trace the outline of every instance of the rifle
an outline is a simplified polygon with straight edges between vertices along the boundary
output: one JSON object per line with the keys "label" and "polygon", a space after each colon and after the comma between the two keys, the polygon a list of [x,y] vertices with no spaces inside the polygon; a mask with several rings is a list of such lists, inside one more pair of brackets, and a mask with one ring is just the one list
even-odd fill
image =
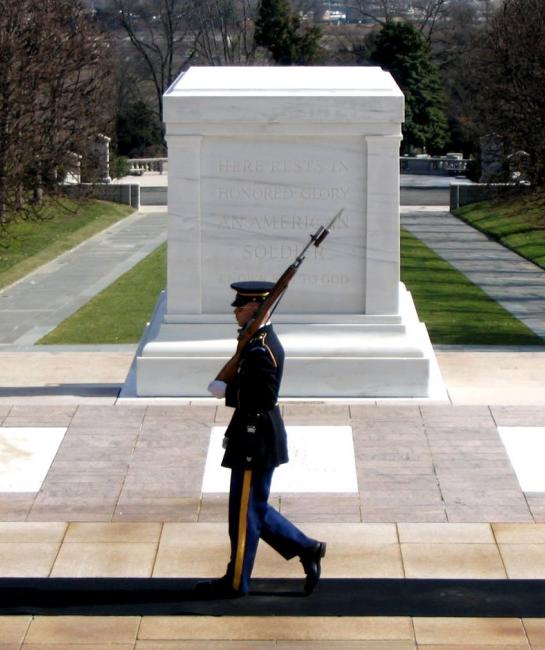
{"label": "rifle", "polygon": [[326,227],[320,226],[316,233],[310,236],[310,240],[292,264],[285,270],[255,314],[255,318],[248,323],[241,331],[238,337],[237,349],[234,355],[224,366],[217,375],[216,380],[228,383],[234,379],[242,351],[260,328],[268,321],[275,310],[288,287],[289,283],[295,275],[299,267],[305,259],[305,253],[311,245],[319,247],[329,233],[333,225],[343,212],[343,207]]}

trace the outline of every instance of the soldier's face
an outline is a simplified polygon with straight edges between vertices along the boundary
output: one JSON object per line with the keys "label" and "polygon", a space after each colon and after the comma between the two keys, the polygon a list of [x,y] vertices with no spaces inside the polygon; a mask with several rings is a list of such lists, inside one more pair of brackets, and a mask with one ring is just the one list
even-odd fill
{"label": "soldier's face", "polygon": [[238,324],[240,327],[244,327],[249,320],[253,318],[260,304],[253,302],[251,302],[239,307],[234,308],[234,314]]}

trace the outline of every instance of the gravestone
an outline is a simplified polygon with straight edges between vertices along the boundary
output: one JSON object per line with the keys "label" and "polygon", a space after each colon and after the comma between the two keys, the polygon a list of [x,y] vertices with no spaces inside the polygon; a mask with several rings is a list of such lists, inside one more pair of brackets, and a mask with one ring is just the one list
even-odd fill
{"label": "gravestone", "polygon": [[182,74],[165,94],[164,105],[169,155],[168,204],[169,215],[167,291],[162,297],[137,353],[136,391],[140,396],[207,396],[206,386],[236,349],[236,327],[230,303],[235,295],[228,284],[241,280],[277,280],[320,225],[326,225],[341,207],[345,211],[320,249],[311,248],[273,319],[287,356],[282,395],[298,397],[408,397],[428,395],[433,352],[424,325],[419,322],[411,298],[399,280],[399,149],[404,97],[390,75],[376,67],[194,67]]}

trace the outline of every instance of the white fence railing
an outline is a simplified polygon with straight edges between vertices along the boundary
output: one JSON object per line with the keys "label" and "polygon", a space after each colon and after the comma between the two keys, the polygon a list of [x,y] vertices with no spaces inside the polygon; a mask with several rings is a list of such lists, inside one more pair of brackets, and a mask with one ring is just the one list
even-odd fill
{"label": "white fence railing", "polygon": [[440,157],[408,157],[404,156],[400,158],[400,169],[401,173],[414,174],[425,174],[462,175],[466,172],[469,161],[468,159],[449,157],[450,156]]}
{"label": "white fence railing", "polygon": [[128,162],[130,174],[142,174],[146,172],[158,172],[161,174],[166,171],[168,158],[140,158],[136,159],[129,159]]}

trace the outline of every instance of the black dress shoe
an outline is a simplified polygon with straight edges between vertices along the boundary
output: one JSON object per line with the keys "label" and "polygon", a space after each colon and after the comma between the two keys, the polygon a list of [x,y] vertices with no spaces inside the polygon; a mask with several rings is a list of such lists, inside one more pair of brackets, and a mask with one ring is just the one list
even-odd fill
{"label": "black dress shoe", "polygon": [[304,553],[300,557],[306,576],[304,587],[305,594],[309,595],[313,592],[317,585],[321,574],[321,559],[325,556],[326,550],[326,542],[317,542],[315,546]]}
{"label": "black dress shoe", "polygon": [[246,593],[239,590],[235,590],[232,585],[232,577],[224,576],[220,578],[203,581],[198,582],[195,587],[195,592],[199,598],[214,599],[240,598],[246,595]]}

